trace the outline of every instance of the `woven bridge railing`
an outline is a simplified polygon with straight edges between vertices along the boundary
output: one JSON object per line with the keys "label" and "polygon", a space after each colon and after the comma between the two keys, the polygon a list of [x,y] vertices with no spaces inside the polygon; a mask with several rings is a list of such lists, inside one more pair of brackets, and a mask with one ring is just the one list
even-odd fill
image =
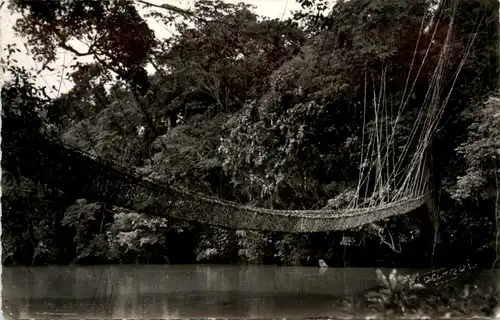
{"label": "woven bridge railing", "polygon": [[42,135],[28,136],[13,132],[2,131],[2,168],[16,175],[21,175],[61,189],[65,192],[92,201],[103,201],[118,206],[134,209],[136,204],[145,202],[151,204],[144,210],[153,215],[169,216],[174,218],[237,229],[278,231],[300,233],[351,229],[389,217],[408,213],[424,205],[428,199],[428,194],[414,199],[409,199],[370,209],[359,209],[340,211],[333,211],[328,209],[316,210],[277,210],[251,207],[202,195],[188,190],[175,189],[170,186],[145,180],[132,174],[127,173],[108,162],[96,160],[75,149],[68,148],[60,143],[50,140]]}

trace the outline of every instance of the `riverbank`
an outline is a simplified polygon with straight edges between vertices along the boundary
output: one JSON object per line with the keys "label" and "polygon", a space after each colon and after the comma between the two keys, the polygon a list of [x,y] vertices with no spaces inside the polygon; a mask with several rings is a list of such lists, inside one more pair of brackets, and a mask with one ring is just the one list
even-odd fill
{"label": "riverbank", "polygon": [[[363,302],[360,312],[365,315],[372,314],[404,318],[420,318],[424,317],[436,318],[491,317],[498,314],[500,305],[500,275],[499,270],[464,270],[456,275],[456,270],[451,269],[447,270],[440,269],[429,273],[419,279],[437,278],[435,282],[429,282],[421,288],[414,286],[410,288],[414,283],[411,278],[407,286],[402,285],[403,277],[394,276],[391,280],[389,275],[385,278],[389,283],[381,283],[378,289],[368,291],[360,298]],[[443,275],[448,275],[448,281]]]}

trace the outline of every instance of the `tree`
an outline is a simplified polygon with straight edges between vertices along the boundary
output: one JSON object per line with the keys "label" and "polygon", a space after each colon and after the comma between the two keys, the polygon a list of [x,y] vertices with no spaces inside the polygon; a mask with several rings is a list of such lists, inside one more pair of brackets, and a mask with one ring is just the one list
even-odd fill
{"label": "tree", "polygon": [[[156,43],[154,34],[137,12],[133,2],[128,0],[112,0],[88,2],[76,1],[64,1],[60,0],[47,2],[37,1],[11,0],[9,7],[12,11],[23,15],[16,22],[14,29],[17,33],[26,38],[32,54],[46,65],[56,60],[58,47],[66,50],[78,57],[91,56],[104,67],[115,72],[143,96],[147,91],[149,85],[145,65]],[[78,49],[82,44],[87,50]]]}
{"label": "tree", "polygon": [[[450,190],[451,198],[459,202],[462,215],[457,215],[457,212],[449,212],[443,217],[449,221],[460,219],[460,228],[445,231],[451,235],[452,241],[469,246],[463,242],[471,241],[478,252],[490,251],[498,257],[500,221],[499,214],[500,194],[499,175],[500,171],[498,162],[500,146],[500,124],[499,120],[500,102],[497,93],[485,99],[484,105],[475,106],[473,115],[474,121],[469,127],[467,140],[457,148],[458,157],[457,162],[462,162],[462,170],[458,171],[456,178],[448,182],[447,186]],[[470,237],[461,237],[466,234]]]}
{"label": "tree", "polygon": [[176,24],[178,35],[168,40],[169,47],[157,55],[157,63],[179,80],[175,83],[182,87],[181,92],[171,99],[178,98],[188,104],[197,99],[206,108],[211,105],[215,112],[227,112],[239,109],[246,99],[260,93],[266,85],[266,80],[272,71],[290,57],[304,39],[303,33],[288,22],[263,19],[254,13],[251,6],[241,3],[235,5],[219,1],[196,1],[193,11],[193,15],[205,17],[205,20],[192,23],[183,22]]}

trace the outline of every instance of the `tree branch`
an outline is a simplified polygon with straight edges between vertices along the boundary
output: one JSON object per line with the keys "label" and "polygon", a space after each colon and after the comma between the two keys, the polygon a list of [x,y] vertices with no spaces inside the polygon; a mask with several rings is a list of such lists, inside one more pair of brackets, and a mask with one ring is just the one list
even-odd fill
{"label": "tree branch", "polygon": [[401,253],[401,246],[400,244],[398,245],[399,249],[396,249],[394,241],[392,234],[388,231],[391,242],[390,243],[386,241],[385,237],[383,236],[382,232],[379,231],[378,234],[380,238],[381,244],[386,244],[390,249],[396,253]]}
{"label": "tree branch", "polygon": [[145,6],[158,8],[166,10],[185,15],[197,18],[198,19],[202,19],[197,17],[196,17],[194,13],[189,10],[186,10],[166,3],[161,5],[154,4],[147,1],[141,0],[135,0],[135,1],[145,5]]}
{"label": "tree branch", "polygon": [[398,253],[398,254],[402,252],[400,242],[398,245],[398,250],[396,247],[393,236],[392,235],[388,229],[388,233],[390,238],[390,242],[387,241],[383,234],[385,228],[381,228],[381,227],[373,223],[369,225],[372,227],[367,230],[371,231],[370,230],[376,231],[376,235],[380,238],[380,244],[384,244],[388,246],[393,252]]}
{"label": "tree branch", "polygon": [[54,33],[59,39],[59,46],[64,49],[68,51],[69,51],[77,56],[81,57],[90,55],[94,54],[93,49],[93,45],[90,46],[87,52],[83,53],[78,51],[77,50],[66,43],[66,37],[64,37],[62,33],[56,29],[54,29]]}
{"label": "tree branch", "polygon": [[133,0],[140,3],[146,6],[147,7],[153,7],[170,11],[190,17],[200,21],[204,23],[215,22],[223,24],[230,26],[239,26],[239,24],[233,24],[226,21],[218,21],[220,20],[212,21],[208,20],[204,18],[198,16],[193,12],[189,10],[184,9],[168,4],[157,5],[144,0]]}

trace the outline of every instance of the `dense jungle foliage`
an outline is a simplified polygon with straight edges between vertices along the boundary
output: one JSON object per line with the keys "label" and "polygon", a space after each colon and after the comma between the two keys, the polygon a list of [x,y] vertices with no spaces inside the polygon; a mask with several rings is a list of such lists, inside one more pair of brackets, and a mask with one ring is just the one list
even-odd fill
{"label": "dense jungle foliage", "polygon": [[[306,209],[342,205],[357,186],[364,129],[372,131],[377,122],[372,103],[383,90],[386,109],[397,110],[404,99],[407,103],[396,128],[395,149],[401,151],[426,98],[443,47],[448,50],[448,67],[440,75],[444,80],[440,102],[451,92],[431,146],[438,219],[432,222],[426,209],[353,231],[310,234],[286,234],[225,229],[149,216],[144,213],[76,198],[67,190],[57,190],[9,172],[2,174],[2,264],[115,263],[273,263],[285,265],[316,265],[319,258],[333,266],[416,265],[455,263],[468,257],[491,264],[495,257],[498,240],[498,151],[500,147],[500,98],[497,93],[498,47],[498,0],[376,0],[337,1],[333,6],[322,0],[297,0],[304,8],[287,19],[272,19],[255,14],[255,8],[245,3],[233,4],[218,0],[198,0],[189,11],[167,5],[150,7],[149,15],[175,31],[168,39],[158,39],[138,11],[147,2],[126,0],[100,1],[34,1],[10,0],[9,9],[22,14],[14,29],[26,42],[41,69],[32,71],[16,64],[16,47],[9,46],[1,64],[11,78],[2,89],[2,115],[4,124],[21,116],[24,130],[40,130],[84,151],[164,181],[232,201],[269,208]],[[53,63],[61,50],[92,59],[93,63],[70,63],[73,86],[70,91],[50,98],[35,82],[35,73]],[[445,40],[450,31],[453,42],[448,46]],[[155,71],[148,75],[147,66],[152,65]]]}

